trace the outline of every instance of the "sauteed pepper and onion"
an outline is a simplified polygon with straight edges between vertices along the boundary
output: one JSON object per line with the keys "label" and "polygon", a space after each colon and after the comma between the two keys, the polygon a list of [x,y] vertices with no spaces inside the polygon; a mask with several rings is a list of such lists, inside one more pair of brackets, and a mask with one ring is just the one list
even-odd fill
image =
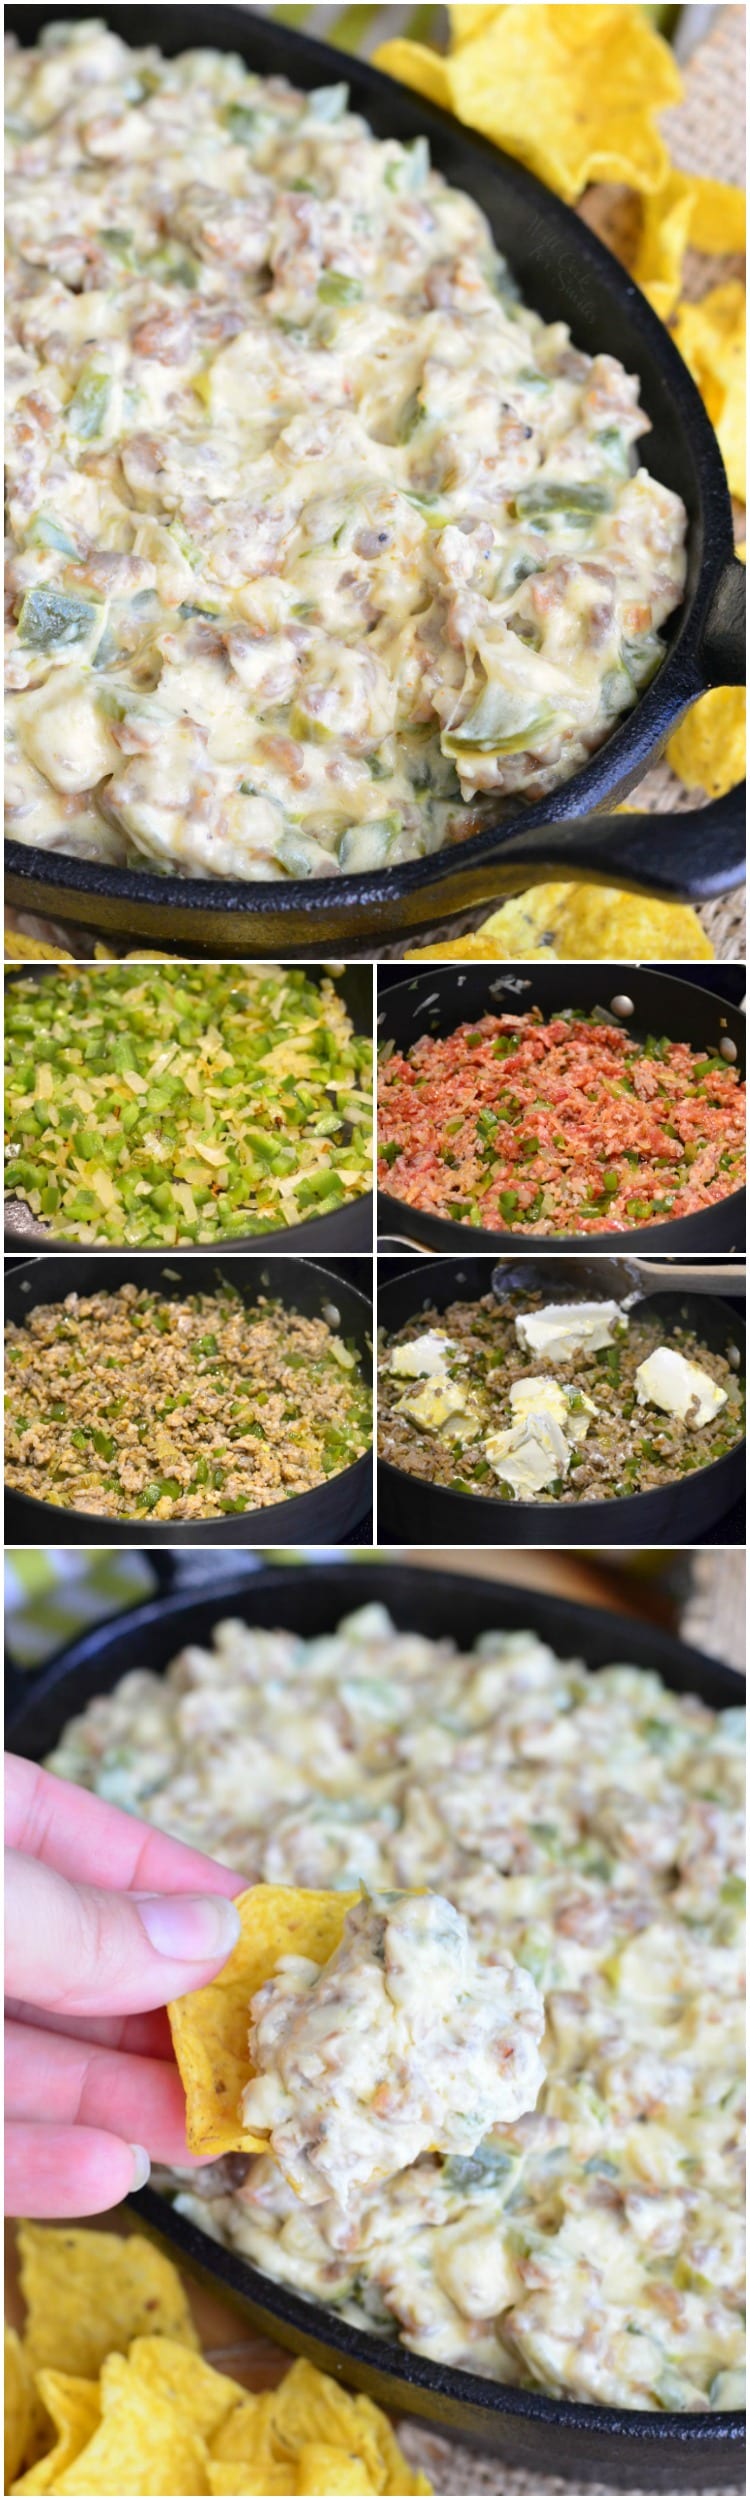
{"label": "sauteed pepper and onion", "polygon": [[9,1158],[7,1185],[57,1237],[148,1246],[266,1233],[333,1210],[368,1190],[371,1178],[371,1044],[355,1035],[344,1003],[329,977],[318,984],[294,966],[176,965],[87,969],[12,985],[6,1000],[6,1118]]}

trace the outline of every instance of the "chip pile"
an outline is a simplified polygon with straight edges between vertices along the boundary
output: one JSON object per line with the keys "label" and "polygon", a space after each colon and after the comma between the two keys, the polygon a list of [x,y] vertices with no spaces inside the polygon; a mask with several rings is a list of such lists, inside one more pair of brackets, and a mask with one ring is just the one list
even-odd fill
{"label": "chip pile", "polygon": [[27,2225],[18,2228],[21,2280],[27,2311],[23,2335],[5,2328],[5,2489],[14,2494],[93,2494],[429,2494],[431,2487],[423,2475],[411,2471],[385,2415],[366,2397],[352,2395],[303,2359],[293,2364],[277,2387],[254,2395],[203,2358],[177,2268],[147,2240],[80,2228]]}
{"label": "chip pile", "polygon": [[501,962],[625,961],[651,960],[659,963],[712,960],[714,951],[692,907],[596,884],[549,882],[506,900],[475,932],[454,941],[408,951],[405,959],[418,961],[454,959]]}

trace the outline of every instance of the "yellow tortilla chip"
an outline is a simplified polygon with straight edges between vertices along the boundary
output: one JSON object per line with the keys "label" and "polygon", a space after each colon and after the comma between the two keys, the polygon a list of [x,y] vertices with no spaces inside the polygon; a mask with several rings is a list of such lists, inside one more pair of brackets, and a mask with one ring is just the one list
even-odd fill
{"label": "yellow tortilla chip", "polygon": [[746,194],[739,186],[691,175],[694,197],[689,239],[694,249],[713,255],[744,253],[746,241]]}
{"label": "yellow tortilla chip", "polygon": [[246,2500],[248,2495],[263,2495],[265,2500],[268,2496],[292,2494],[298,2489],[294,2469],[285,2467],[275,2467],[255,2469],[242,2462],[227,2462],[209,2457],[208,2467],[209,2481],[208,2488],[211,2494],[239,2494]]}
{"label": "yellow tortilla chip", "polygon": [[220,2458],[210,2458],[207,2462],[207,2489],[212,2493],[242,2493],[242,2500],[256,2493],[291,2493],[296,2487],[287,2473],[282,2473],[282,2480],[276,2484],[270,2467],[270,2475],[261,2471],[259,2476],[251,2465],[225,2465]]}
{"label": "yellow tortilla chip", "polygon": [[565,199],[574,202],[591,181],[626,183],[644,194],[660,189],[670,162],[656,119],[661,108],[680,99],[683,84],[672,51],[636,6],[511,5],[455,12],[458,43],[446,60],[424,45],[397,38],[379,49],[376,65],[453,111],[460,121],[481,131],[522,162]]}
{"label": "yellow tortilla chip", "polygon": [[711,690],[693,707],[668,742],[666,753],[671,767],[688,788],[699,788],[712,797],[720,796],[745,778],[746,766],[746,696],[743,688],[719,688]]}
{"label": "yellow tortilla chip", "polygon": [[418,2493],[431,2489],[424,2479],[412,2473],[384,2413],[364,2395],[355,2395],[302,2358],[294,2363],[272,2398],[271,2433],[274,2449],[298,2457],[309,2444],[339,2449],[349,2460],[356,2459],[369,2477],[373,2492]]}
{"label": "yellow tortilla chip", "polygon": [[744,250],[745,233],[745,194],[740,188],[670,168],[660,189],[643,199],[640,237],[631,273],[662,319],[667,320],[678,300],[684,255],[688,245],[697,250],[717,254]]}
{"label": "yellow tortilla chip", "polygon": [[449,112],[456,112],[452,86],[452,62],[427,46],[406,38],[396,37],[379,48],[373,56],[375,65],[398,81],[418,90],[425,98]]}
{"label": "yellow tortilla chip", "polygon": [[310,2444],[334,2448],[358,2460],[375,2492],[383,2491],[385,2463],[379,2434],[381,2419],[375,2407],[370,2407],[367,2399],[354,2395],[308,2361],[297,2359],[274,2393],[270,2427],[275,2454],[298,2458],[302,2448]]}
{"label": "yellow tortilla chip", "polygon": [[340,1943],[347,1910],[359,1896],[259,1884],[236,1899],[242,1923],[241,1938],[219,1975],[207,1986],[167,2006],[176,2059],[185,2091],[187,2141],[192,2153],[216,2156],[232,2150],[267,2151],[268,2137],[243,2128],[239,2112],[242,2093],[252,2076],[248,2040],[250,1998],[272,1975],[284,1954],[297,1952],[323,1965]]}
{"label": "yellow tortilla chip", "polygon": [[[105,2363],[102,2372],[103,2417],[87,2445],[55,2483],[56,2493],[73,2495],[73,2500],[84,2500],[85,2495],[123,2495],[123,2500],[134,2500],[134,2495],[182,2495],[205,2494],[208,2488],[208,2457],[205,2443],[182,2418],[176,2405],[155,2395],[152,2389],[140,2383],[117,2354],[116,2402],[108,2403],[111,2363]],[[119,2383],[124,2371],[126,2384]]]}
{"label": "yellow tortilla chip", "polygon": [[308,2442],[299,2452],[295,2488],[299,2495],[324,2495],[326,2500],[333,2500],[333,2495],[340,2494],[368,2495],[378,2492],[383,2486],[373,2484],[360,2459],[324,2442]]}
{"label": "yellow tortilla chip", "polygon": [[38,2374],[38,2391],[57,2434],[54,2444],[35,2466],[13,2487],[17,2495],[44,2494],[58,2489],[61,2475],[72,2467],[90,2440],[100,2420],[99,2388],[97,2381],[43,2368]]}
{"label": "yellow tortilla chip", "polygon": [[210,2442],[211,2457],[221,2463],[269,2471],[278,2460],[272,2438],[272,2413],[277,2391],[269,2389],[257,2395],[243,2389],[238,2400]]}
{"label": "yellow tortilla chip", "polygon": [[32,2402],[35,2390],[33,2377],[17,2332],[6,2325],[4,2336],[4,2490],[14,2481],[27,2456],[31,2436]]}
{"label": "yellow tortilla chip", "polygon": [[385,2471],[385,2480],[382,2487],[386,2495],[432,2495],[432,2485],[421,2472],[411,2468],[399,2444],[391,2423],[374,2403],[363,2396],[356,2400],[362,2408],[367,2407],[368,2416],[377,2426],[377,2436]]}
{"label": "yellow tortilla chip", "polygon": [[4,2332],[4,2425],[5,2491],[9,2488],[24,2467],[31,2468],[49,2445],[52,2437],[51,2426],[38,2392],[33,2371],[25,2348],[16,2330],[6,2326]]}
{"label": "yellow tortilla chip", "polygon": [[489,23],[502,13],[500,8],[492,5],[482,5],[482,0],[476,5],[461,5],[459,0],[459,4],[450,6],[448,10],[452,49],[458,49],[462,43],[471,40],[477,33],[486,31]]}
{"label": "yellow tortilla chip", "polygon": [[739,280],[732,280],[711,290],[697,303],[682,303],[673,324],[674,339],[697,384],[717,435],[731,492],[743,503],[746,498],[746,292]]}
{"label": "yellow tortilla chip", "polygon": [[296,2451],[278,2446],[274,2436],[274,2418],[279,2390],[269,2390],[258,2396],[242,2391],[240,2401],[225,2421],[211,2444],[210,2465],[212,2491],[280,2495],[297,2493],[299,2487]]}
{"label": "yellow tortilla chip", "polygon": [[240,2384],[212,2367],[200,2354],[167,2337],[140,2337],[131,2344],[126,2358],[116,2354],[109,2357],[102,2404],[105,2412],[127,2395],[133,2383],[165,2402],[173,2403],[198,2436],[209,2442],[245,2392]]}
{"label": "yellow tortilla chip", "polygon": [[661,319],[666,322],[678,299],[683,261],[689,238],[694,200],[694,186],[691,179],[675,168],[671,168],[660,189],[644,199],[638,247],[632,269],[632,275]]}
{"label": "yellow tortilla chip", "polygon": [[195,2348],[198,2341],[180,2277],[173,2263],[142,2235],[122,2236],[83,2228],[24,2224],[18,2230],[21,2287],[28,2311],[24,2343],[33,2369],[48,2367],[91,2379],[111,2351],[124,2352],[137,2334],[166,2335]]}
{"label": "yellow tortilla chip", "polygon": [[692,907],[589,883],[551,883],[538,886],[508,900],[471,935],[407,954],[406,961],[464,960],[505,962],[631,960],[643,958],[662,961],[713,960],[713,950]]}

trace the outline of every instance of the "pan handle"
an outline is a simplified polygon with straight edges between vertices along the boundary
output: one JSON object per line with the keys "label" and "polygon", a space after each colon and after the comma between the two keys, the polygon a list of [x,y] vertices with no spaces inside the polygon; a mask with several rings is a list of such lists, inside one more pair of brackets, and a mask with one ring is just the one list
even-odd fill
{"label": "pan handle", "polygon": [[658,1289],[677,1291],[684,1289],[703,1296],[707,1294],[722,1297],[726,1295],[745,1296],[745,1266],[742,1260],[702,1260],[699,1265],[695,1261],[666,1260],[647,1257],[633,1262],[642,1269],[642,1283],[644,1294]]}
{"label": "pan handle", "polygon": [[705,687],[745,685],[746,678],[746,568],[736,556],[731,556],[721,572],[702,631],[697,656]]}
{"label": "pan handle", "polygon": [[669,900],[707,901],[740,885],[745,875],[745,783],[689,813],[651,814],[638,811],[565,820],[533,828],[512,837],[483,875],[482,901],[498,900],[551,878],[594,881],[647,893]]}

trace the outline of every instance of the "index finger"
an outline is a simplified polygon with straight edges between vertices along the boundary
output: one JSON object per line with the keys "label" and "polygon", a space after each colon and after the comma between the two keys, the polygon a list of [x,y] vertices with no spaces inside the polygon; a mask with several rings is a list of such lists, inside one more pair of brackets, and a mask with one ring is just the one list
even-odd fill
{"label": "index finger", "polygon": [[73,1882],[90,1882],[113,1891],[216,1892],[232,1899],[248,1879],[72,1783],[63,1780],[23,1758],[6,1755],[6,1839],[8,1846],[35,1858]]}

